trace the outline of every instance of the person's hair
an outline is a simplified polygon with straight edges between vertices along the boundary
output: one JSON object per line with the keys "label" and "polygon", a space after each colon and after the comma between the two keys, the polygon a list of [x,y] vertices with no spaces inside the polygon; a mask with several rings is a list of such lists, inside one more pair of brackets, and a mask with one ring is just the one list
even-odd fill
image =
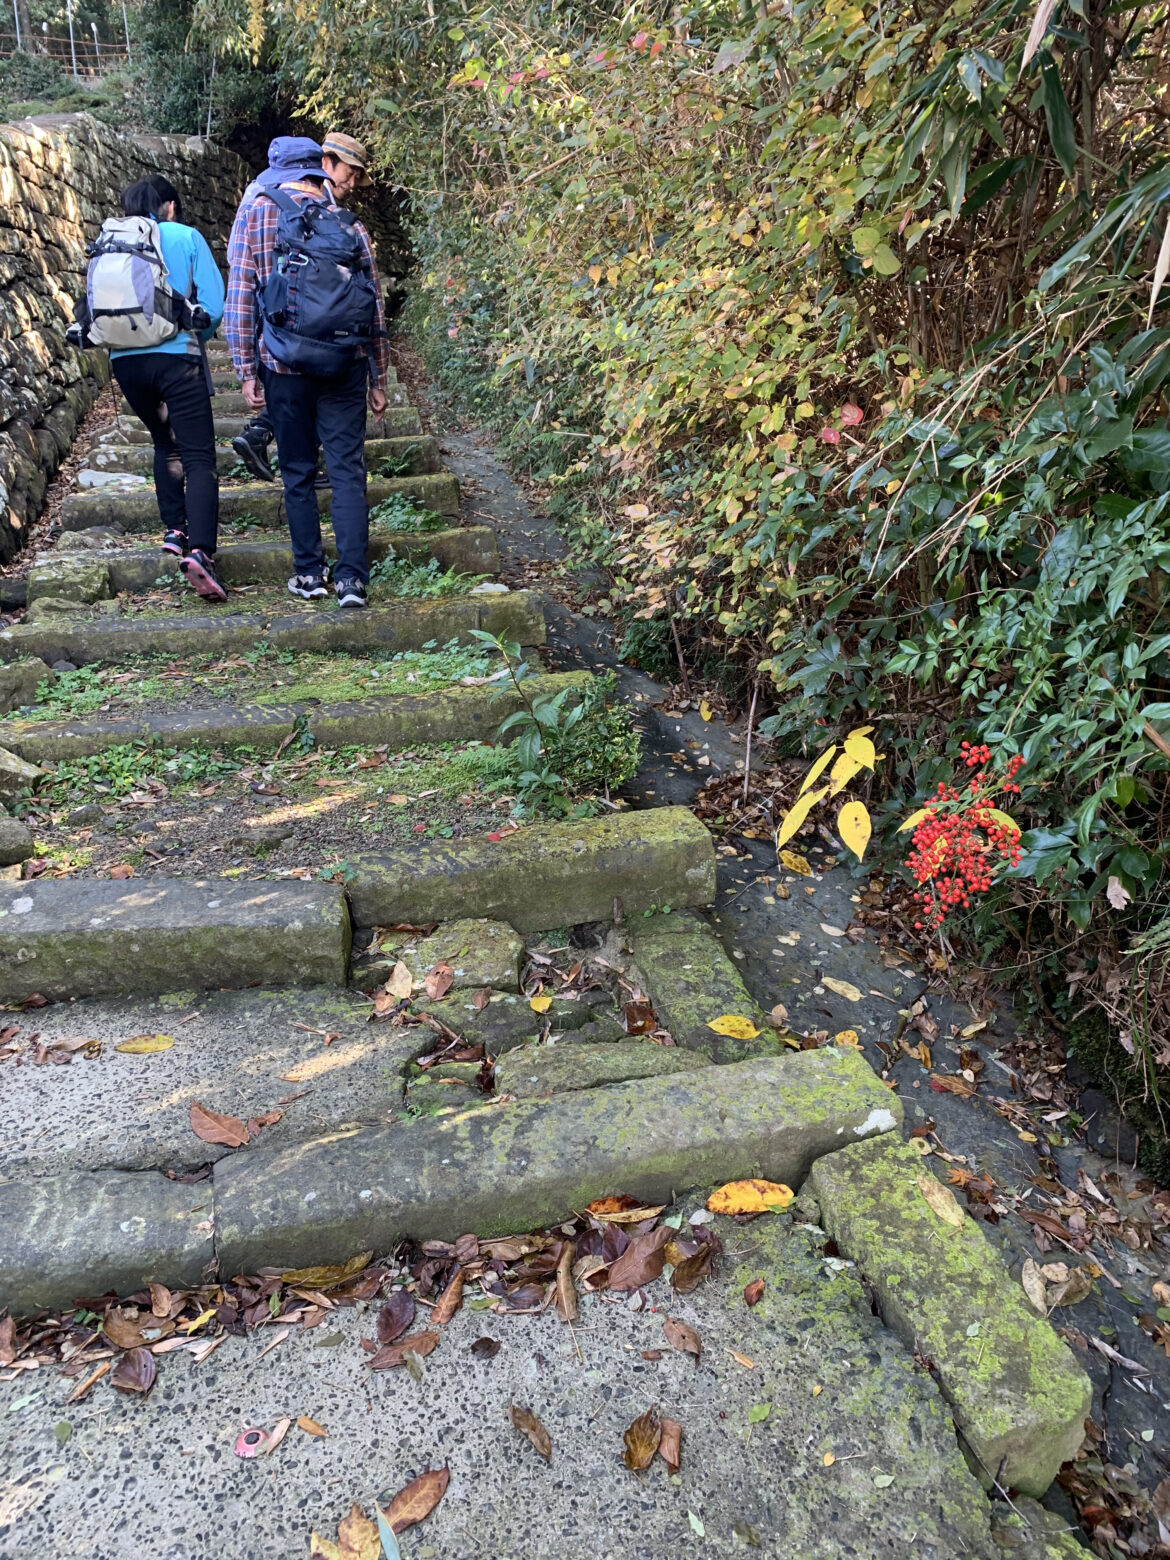
{"label": "person's hair", "polygon": [[160,212],[165,205],[173,201],[175,206],[174,219],[181,220],[181,201],[176,189],[164,176],[156,174],[131,184],[122,193],[122,204],[124,215],[158,218]]}

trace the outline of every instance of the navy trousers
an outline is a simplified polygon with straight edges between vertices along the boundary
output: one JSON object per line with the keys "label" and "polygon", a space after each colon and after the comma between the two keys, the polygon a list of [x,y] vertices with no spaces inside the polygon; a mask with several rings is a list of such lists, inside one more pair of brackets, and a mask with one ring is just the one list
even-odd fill
{"label": "navy trousers", "polygon": [[319,450],[323,449],[332,495],[332,522],[339,554],[334,576],[368,582],[369,509],[367,501],[365,443],[368,372],[365,359],[357,359],[346,374],[327,379],[263,369],[263,386],[275,433],[296,573],[305,574],[324,572],[325,564],[315,483]]}

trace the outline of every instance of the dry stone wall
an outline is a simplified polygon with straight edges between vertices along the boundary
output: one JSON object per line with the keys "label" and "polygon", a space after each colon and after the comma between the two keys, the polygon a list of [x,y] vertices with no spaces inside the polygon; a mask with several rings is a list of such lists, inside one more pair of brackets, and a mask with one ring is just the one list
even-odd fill
{"label": "dry stone wall", "polygon": [[130,137],[83,114],[38,118],[0,127],[0,562],[9,561],[22,546],[43,504],[47,484],[70,447],[79,422],[109,376],[106,353],[75,351],[64,339],[74,300],[84,288],[85,250],[105,217],[120,212],[118,198],[125,185],[154,171],[167,175],[182,195],[185,219],[203,232],[224,269],[226,240],[238,198],[251,173],[240,157],[196,136]]}

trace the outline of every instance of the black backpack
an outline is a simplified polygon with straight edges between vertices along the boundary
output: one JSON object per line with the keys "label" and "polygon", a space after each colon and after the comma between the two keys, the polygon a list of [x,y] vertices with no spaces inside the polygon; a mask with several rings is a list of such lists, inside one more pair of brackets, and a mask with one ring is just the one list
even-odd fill
{"label": "black backpack", "polygon": [[370,353],[376,336],[376,290],[361,237],[355,229],[356,218],[352,214],[307,197],[299,201],[280,189],[260,192],[279,206],[273,268],[259,295],[262,340],[274,359],[297,372],[314,377],[334,377],[347,371],[358,352]]}

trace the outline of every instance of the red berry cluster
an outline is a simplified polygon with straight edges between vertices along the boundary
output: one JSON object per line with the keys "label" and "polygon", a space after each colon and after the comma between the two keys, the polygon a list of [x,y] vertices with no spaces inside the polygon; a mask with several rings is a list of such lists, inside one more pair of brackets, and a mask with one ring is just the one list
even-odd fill
{"label": "red berry cluster", "polygon": [[970,907],[973,895],[987,892],[1001,871],[1020,862],[1019,830],[995,820],[992,803],[997,790],[1018,795],[1021,787],[1014,780],[1025,760],[1017,754],[1008,761],[1002,781],[989,776],[990,748],[964,741],[961,745],[962,763],[976,772],[967,785],[968,799],[964,799],[957,787],[939,782],[935,799],[924,809],[926,816],[912,834],[912,848],[906,863],[920,889],[912,897],[921,905],[924,919],[915,922],[916,929],[937,930],[952,911]]}

